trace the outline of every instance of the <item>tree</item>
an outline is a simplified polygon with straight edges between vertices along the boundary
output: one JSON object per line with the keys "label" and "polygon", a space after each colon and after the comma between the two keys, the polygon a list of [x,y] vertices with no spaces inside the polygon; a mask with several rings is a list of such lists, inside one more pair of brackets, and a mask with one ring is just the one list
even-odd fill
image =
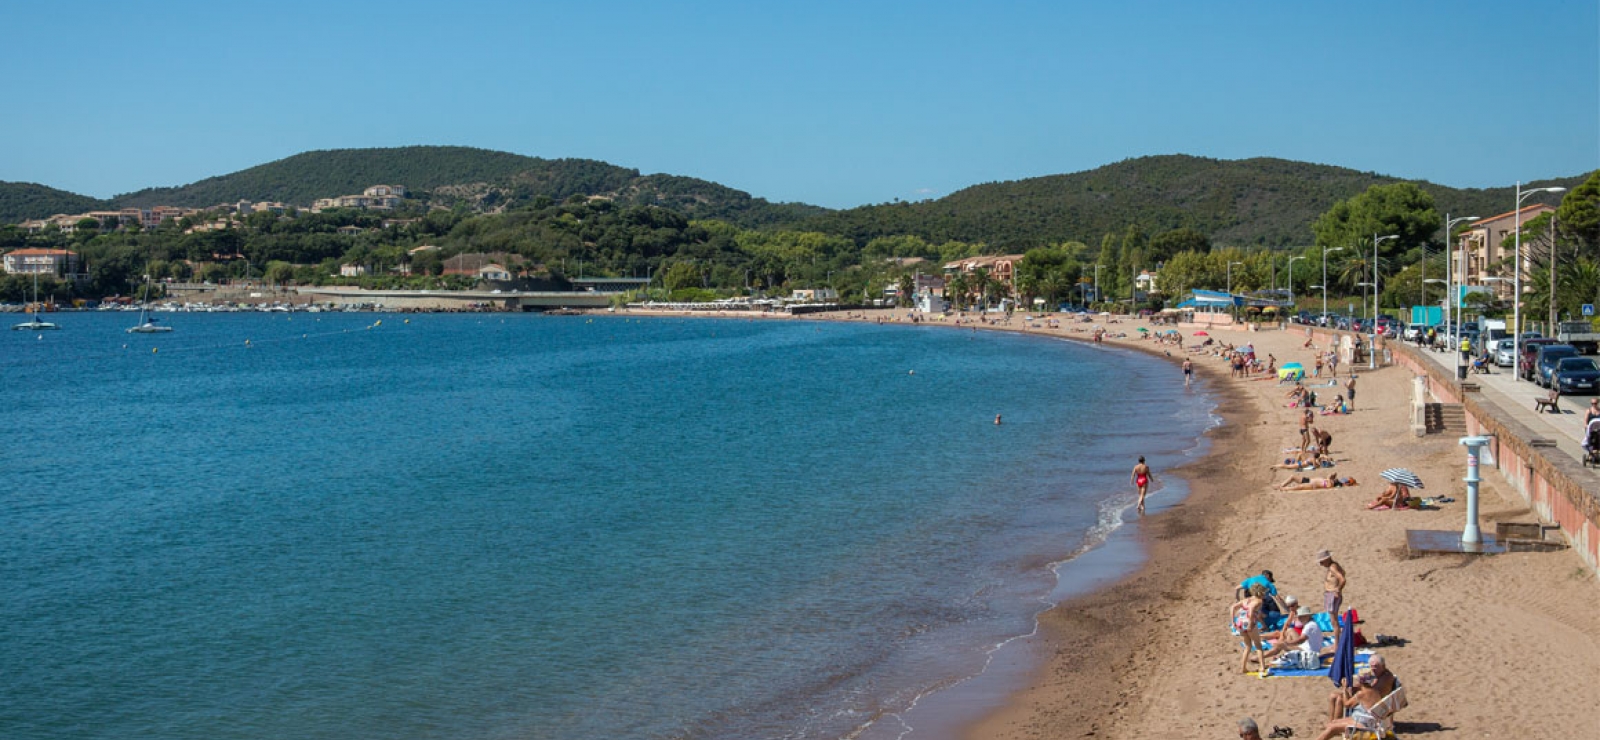
{"label": "tree", "polygon": [[1150,241],[1148,258],[1157,262],[1164,262],[1179,253],[1187,251],[1201,253],[1209,252],[1212,248],[1209,239],[1203,234],[1191,228],[1183,227],[1159,234]]}
{"label": "tree", "polygon": [[1370,262],[1374,236],[1398,235],[1397,239],[1385,240],[1378,245],[1379,272],[1396,272],[1402,265],[1393,264],[1393,258],[1429,242],[1440,229],[1443,220],[1435,209],[1432,196],[1412,183],[1402,182],[1386,185],[1373,185],[1359,195],[1339,202],[1317,219],[1312,228],[1318,245],[1350,247],[1357,254],[1365,254]]}
{"label": "tree", "polygon": [[945,296],[957,310],[963,309],[967,304],[971,287],[966,273],[957,270],[946,279]]}
{"label": "tree", "polygon": [[1600,257],[1600,170],[1595,170],[1582,184],[1570,191],[1564,196],[1556,213],[1562,228],[1571,234],[1586,254]]}
{"label": "tree", "polygon": [[897,304],[901,307],[906,307],[911,306],[914,299],[915,283],[913,276],[910,274],[902,274],[897,283]]}
{"label": "tree", "polygon": [[702,288],[703,275],[699,267],[693,263],[685,262],[678,262],[671,265],[661,277],[663,286],[670,292],[676,291],[688,288]]}
{"label": "tree", "polygon": [[267,263],[264,273],[265,280],[272,285],[281,285],[292,281],[295,274],[293,265],[285,261],[275,260]]}

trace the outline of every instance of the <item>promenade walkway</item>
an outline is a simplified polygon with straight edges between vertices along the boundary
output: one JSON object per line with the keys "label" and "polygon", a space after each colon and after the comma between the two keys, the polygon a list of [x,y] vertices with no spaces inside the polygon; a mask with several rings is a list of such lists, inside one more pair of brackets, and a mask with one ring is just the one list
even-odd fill
{"label": "promenade walkway", "polygon": [[[1545,438],[1555,441],[1558,448],[1576,460],[1582,460],[1581,444],[1583,431],[1583,415],[1589,403],[1589,396],[1563,396],[1560,403],[1561,413],[1534,412],[1535,400],[1547,397],[1549,391],[1531,382],[1517,382],[1511,368],[1492,367],[1490,374],[1469,373],[1468,382],[1478,384],[1480,400],[1488,402],[1499,408],[1505,415],[1518,421]],[[1420,353],[1454,376],[1458,356],[1454,353],[1419,349]]]}

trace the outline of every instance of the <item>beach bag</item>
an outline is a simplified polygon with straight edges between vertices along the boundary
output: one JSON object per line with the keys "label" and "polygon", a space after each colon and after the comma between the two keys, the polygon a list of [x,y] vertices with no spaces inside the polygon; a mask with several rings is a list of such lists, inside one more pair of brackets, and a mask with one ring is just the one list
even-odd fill
{"label": "beach bag", "polygon": [[1280,659],[1280,666],[1285,669],[1292,670],[1314,670],[1321,667],[1321,661],[1319,656],[1306,650],[1294,650],[1284,654]]}

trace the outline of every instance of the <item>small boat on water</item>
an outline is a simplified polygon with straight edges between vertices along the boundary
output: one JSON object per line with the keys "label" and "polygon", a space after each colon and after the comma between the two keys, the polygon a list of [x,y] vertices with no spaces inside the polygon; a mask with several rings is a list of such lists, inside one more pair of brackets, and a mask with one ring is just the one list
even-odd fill
{"label": "small boat on water", "polygon": [[128,334],[152,334],[173,332],[173,327],[158,324],[158,319],[149,315],[149,294],[150,280],[148,275],[146,276],[143,296],[140,308],[140,323],[125,330]]}
{"label": "small boat on water", "polygon": [[59,326],[54,323],[41,321],[38,316],[41,305],[38,301],[38,273],[36,271],[33,277],[33,302],[30,307],[31,317],[29,321],[12,325],[12,329],[19,331],[59,330]]}
{"label": "small boat on water", "polygon": [[140,324],[126,329],[126,332],[132,334],[136,333],[143,334],[164,333],[173,331],[173,327],[158,324],[158,319],[154,317],[148,317]]}

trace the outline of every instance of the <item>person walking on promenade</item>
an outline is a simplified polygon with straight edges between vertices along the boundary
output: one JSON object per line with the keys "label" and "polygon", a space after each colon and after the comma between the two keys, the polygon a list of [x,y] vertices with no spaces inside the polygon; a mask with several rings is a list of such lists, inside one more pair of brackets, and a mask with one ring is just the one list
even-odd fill
{"label": "person walking on promenade", "polygon": [[1149,485],[1153,477],[1153,473],[1146,464],[1144,456],[1140,456],[1131,473],[1131,481],[1138,489],[1137,513],[1141,515],[1145,513],[1145,503]]}

